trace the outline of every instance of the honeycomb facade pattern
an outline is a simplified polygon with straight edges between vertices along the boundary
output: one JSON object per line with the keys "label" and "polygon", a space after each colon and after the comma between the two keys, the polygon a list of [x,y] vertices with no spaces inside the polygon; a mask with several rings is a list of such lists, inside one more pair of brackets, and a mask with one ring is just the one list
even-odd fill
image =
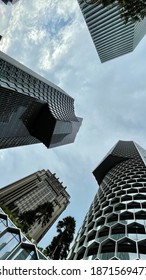
{"label": "honeycomb facade pattern", "polygon": [[99,189],[93,201],[85,218],[82,226],[79,231],[76,239],[68,257],[70,259],[95,259],[99,260],[118,259],[126,260],[139,259],[146,259],[146,167],[145,163],[146,155],[146,151],[138,145],[132,141],[119,141],[115,147],[110,151],[93,173],[99,185]]}
{"label": "honeycomb facade pattern", "polygon": [[100,58],[101,62],[105,62],[111,59],[115,58],[133,51],[138,44],[144,36],[146,32],[146,18],[140,22],[134,23],[130,20],[126,25],[123,18],[122,20],[120,13],[120,9],[117,3],[114,3],[107,7],[103,7],[100,2],[93,4],[89,4],[90,1],[86,0],[78,0],[80,7],[87,25],[94,44]]}
{"label": "honeycomb facade pattern", "polygon": [[82,119],[76,116],[74,110],[74,99],[57,86],[29,69],[0,51],[0,101],[1,105],[0,116],[0,148],[5,148],[31,144],[43,142],[48,148],[50,148],[74,142],[77,133],[81,125]]}

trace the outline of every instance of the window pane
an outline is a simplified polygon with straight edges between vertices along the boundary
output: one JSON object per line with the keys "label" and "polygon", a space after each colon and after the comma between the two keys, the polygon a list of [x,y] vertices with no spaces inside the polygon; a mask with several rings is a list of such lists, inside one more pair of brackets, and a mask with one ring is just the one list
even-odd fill
{"label": "window pane", "polygon": [[19,244],[20,240],[19,235],[17,234],[13,234],[9,232],[5,233],[0,239],[0,259],[2,259],[2,260],[7,258],[9,254],[10,253],[11,253],[14,248]]}

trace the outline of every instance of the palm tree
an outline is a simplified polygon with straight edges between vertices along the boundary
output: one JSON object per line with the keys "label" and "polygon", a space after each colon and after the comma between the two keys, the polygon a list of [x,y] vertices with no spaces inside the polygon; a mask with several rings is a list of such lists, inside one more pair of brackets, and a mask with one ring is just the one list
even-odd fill
{"label": "palm tree", "polygon": [[38,205],[36,209],[26,211],[22,213],[18,216],[19,221],[24,224],[25,224],[25,228],[31,229],[30,228],[36,221],[40,224],[41,222],[42,227],[46,225],[49,221],[51,217],[54,210],[53,205],[51,202],[46,202],[46,203],[39,205]]}
{"label": "palm tree", "polygon": [[26,222],[26,223],[31,225],[32,224],[34,223],[35,219],[35,210],[30,210],[26,211],[18,215],[18,217],[19,221]]}
{"label": "palm tree", "polygon": [[43,204],[38,206],[35,211],[36,211],[36,221],[39,221],[37,222],[42,224],[42,227],[46,225],[50,220],[50,219],[52,216],[52,214],[54,210],[53,204],[51,202],[47,202]]}
{"label": "palm tree", "polygon": [[58,235],[54,237],[51,243],[47,248],[46,246],[47,255],[52,259],[58,260],[61,259],[66,259],[66,258],[68,254],[70,245],[73,240],[73,238],[75,230],[75,225],[76,223],[74,218],[70,216],[69,216],[60,221],[59,221],[57,225],[57,229]]}

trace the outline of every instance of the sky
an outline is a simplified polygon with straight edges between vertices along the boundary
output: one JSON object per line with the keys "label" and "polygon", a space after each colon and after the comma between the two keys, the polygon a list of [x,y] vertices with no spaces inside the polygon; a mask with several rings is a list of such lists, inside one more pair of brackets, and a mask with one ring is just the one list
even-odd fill
{"label": "sky", "polygon": [[75,99],[75,112],[77,116],[83,118],[82,125],[77,135],[75,142],[71,144],[51,149],[47,149],[43,144],[38,144],[0,150],[0,187],[3,187],[32,173],[42,169],[48,169],[58,177],[63,182],[63,186],[67,186],[67,190],[71,197],[69,205],[56,222],[44,237],[39,245],[45,248],[51,241],[53,236],[56,235],[56,223],[63,218],[70,215],[74,217],[76,221],[76,235],[95,195],[97,191],[98,187],[97,183],[92,173],[102,159],[106,154],[118,140],[133,140],[146,149],[146,63],[146,38],[145,36],[133,52],[102,64],[100,61],[77,1],[63,0],[20,0],[14,5],[6,5],[0,1],[0,34],[4,37],[0,43],[0,50],[7,54],[60,87]]}

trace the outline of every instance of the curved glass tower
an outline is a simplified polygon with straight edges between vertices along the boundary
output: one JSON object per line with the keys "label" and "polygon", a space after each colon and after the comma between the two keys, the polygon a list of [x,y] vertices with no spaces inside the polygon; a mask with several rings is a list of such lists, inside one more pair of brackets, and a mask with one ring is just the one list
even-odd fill
{"label": "curved glass tower", "polygon": [[94,175],[99,185],[98,191],[89,209],[82,226],[79,231],[76,239],[68,257],[70,259],[96,259],[100,260],[117,259],[127,260],[138,259],[146,259],[146,151],[137,144],[132,141],[119,141],[106,156],[93,172]]}

